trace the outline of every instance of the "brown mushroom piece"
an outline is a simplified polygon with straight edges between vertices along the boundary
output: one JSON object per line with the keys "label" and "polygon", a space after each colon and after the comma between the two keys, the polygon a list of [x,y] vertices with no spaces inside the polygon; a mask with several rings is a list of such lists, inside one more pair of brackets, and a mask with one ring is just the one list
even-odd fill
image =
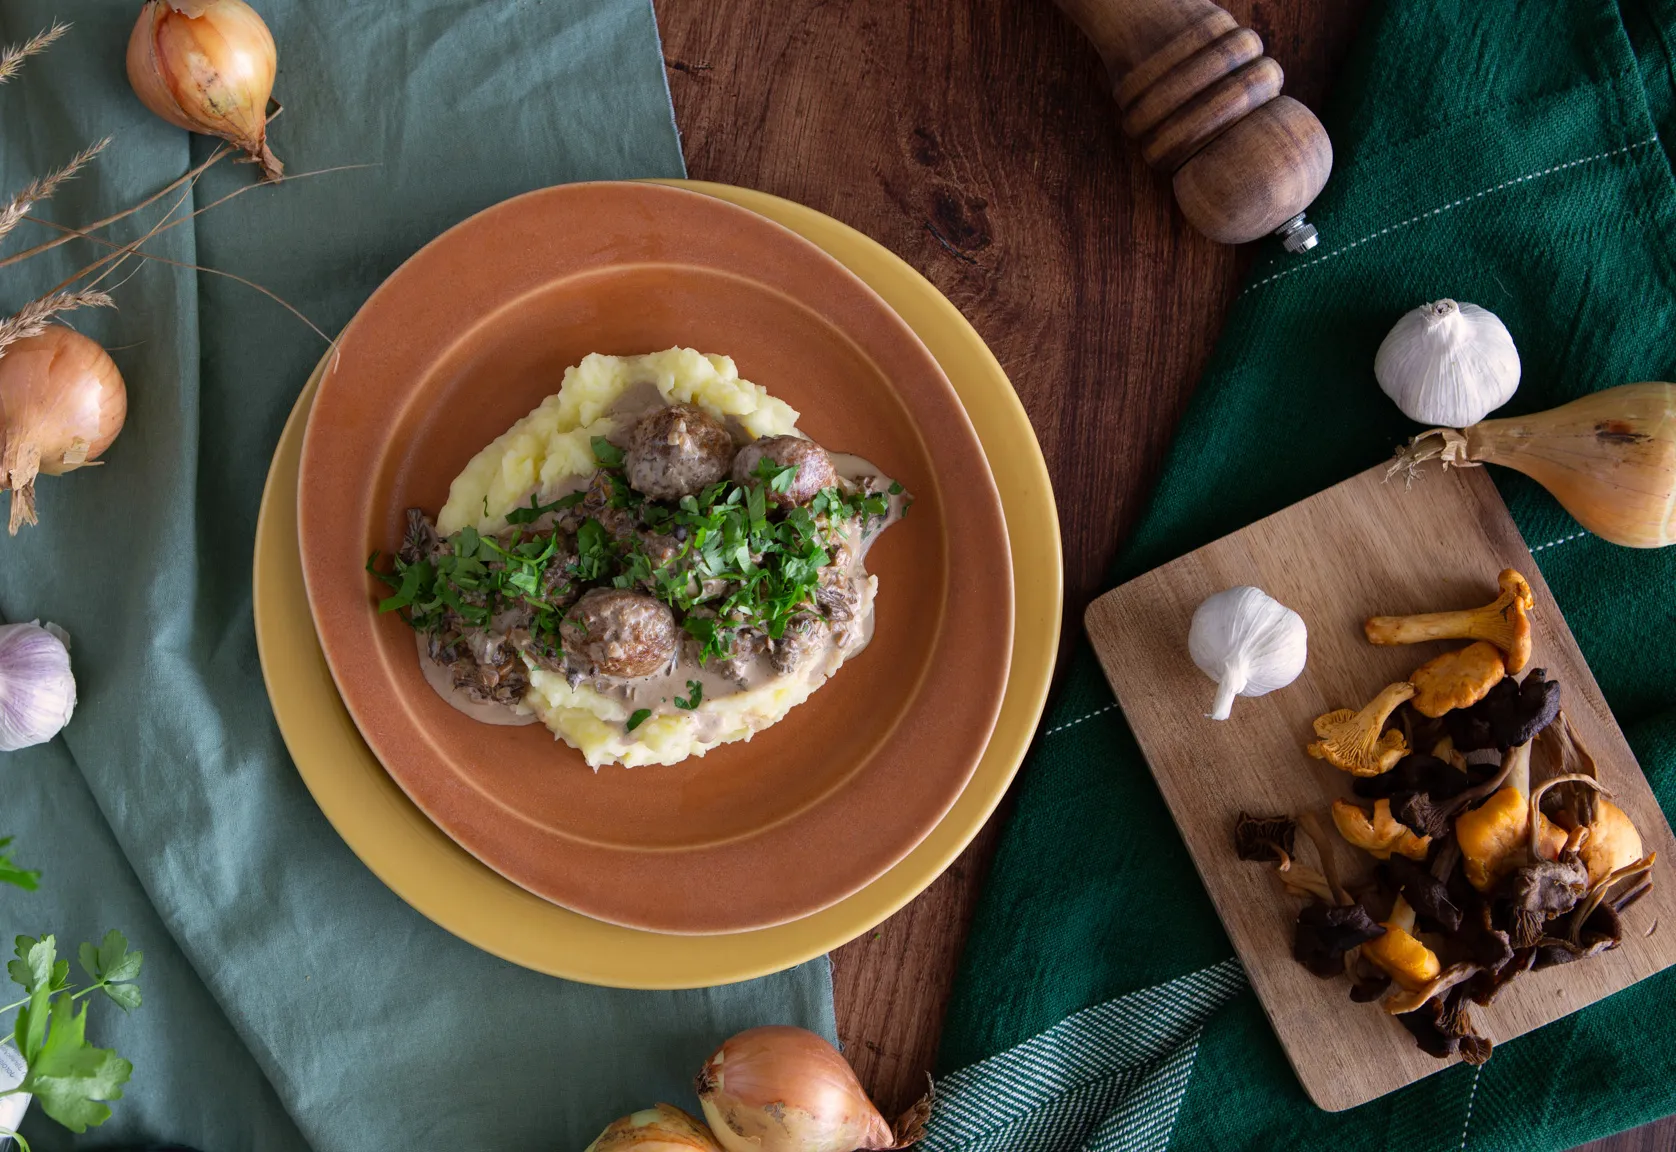
{"label": "brown mushroom piece", "polygon": [[616,588],[595,588],[584,594],[564,617],[561,627],[562,646],[571,663],[586,673],[613,678],[628,679],[652,675],[668,664],[675,655],[681,633],[670,608],[650,595]]}
{"label": "brown mushroom piece", "polygon": [[[785,508],[808,504],[821,490],[838,485],[838,477],[830,456],[819,444],[799,436],[783,435],[760,439],[747,444],[739,450],[733,461],[732,479],[742,485],[763,484],[769,503]],[[796,471],[783,482],[764,481],[760,472],[765,461],[771,462],[771,467],[781,469],[795,466]]]}
{"label": "brown mushroom piece", "polygon": [[1293,950],[1294,958],[1318,977],[1331,978],[1345,973],[1345,953],[1384,935],[1386,928],[1374,920],[1362,904],[1333,905],[1312,901],[1300,910],[1295,926]]}
{"label": "brown mushroom piece", "polygon": [[1295,854],[1296,822],[1289,816],[1253,816],[1243,811],[1238,814],[1234,830],[1235,854],[1242,860],[1273,864],[1283,884],[1294,895],[1314,898],[1328,905],[1340,904],[1338,894],[1322,872],[1298,863]]}
{"label": "brown mushroom piece", "polygon": [[796,671],[808,657],[825,644],[830,633],[829,624],[819,616],[809,612],[799,612],[788,621],[782,636],[769,642],[770,660],[777,673],[785,675]]}
{"label": "brown mushroom piece", "polygon": [[625,474],[631,487],[652,499],[674,500],[701,492],[706,486],[725,480],[735,451],[732,437],[724,426],[702,408],[689,404],[677,404],[655,410],[638,421],[631,431],[625,455]]}

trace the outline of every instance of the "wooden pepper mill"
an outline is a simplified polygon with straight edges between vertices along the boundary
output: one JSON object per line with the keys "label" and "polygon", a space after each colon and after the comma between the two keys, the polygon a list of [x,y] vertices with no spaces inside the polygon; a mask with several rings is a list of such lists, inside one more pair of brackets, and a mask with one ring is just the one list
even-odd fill
{"label": "wooden pepper mill", "polygon": [[1096,46],[1111,78],[1124,133],[1138,142],[1145,161],[1154,168],[1173,174],[1174,194],[1185,217],[1201,232],[1220,243],[1239,244],[1278,232],[1288,252],[1306,251],[1317,243],[1316,230],[1302,216],[1324,185],[1332,168],[1332,146],[1320,121],[1303,104],[1282,95],[1283,69],[1264,54],[1260,37],[1209,0],[1055,0]]}

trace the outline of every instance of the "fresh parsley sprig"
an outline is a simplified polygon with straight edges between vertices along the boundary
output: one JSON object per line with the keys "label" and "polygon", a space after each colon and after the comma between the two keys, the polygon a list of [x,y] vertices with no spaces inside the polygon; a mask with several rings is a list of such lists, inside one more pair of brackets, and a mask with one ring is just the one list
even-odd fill
{"label": "fresh parsley sprig", "polygon": [[[70,983],[70,962],[59,958],[55,936],[17,936],[14,959],[6,966],[9,977],[24,990],[24,998],[0,1009],[17,1013],[11,1032],[2,1042],[15,1045],[27,1068],[19,1085],[0,1093],[0,1097],[27,1094],[38,1100],[46,1114],[76,1134],[103,1123],[112,1114],[108,1103],[121,1098],[133,1066],[113,1049],[99,1048],[86,1038],[87,1006],[74,1003],[99,991],[125,1011],[138,1008],[143,1000],[136,981],[142,969],[143,953],[129,950],[127,938],[113,929],[98,946],[81,943],[76,958],[89,983],[79,989]],[[21,870],[0,854],[0,880],[33,891],[39,873]],[[17,1141],[23,1152],[29,1152],[29,1144],[18,1132],[0,1132]],[[3,838],[0,849],[10,845],[10,838]]]}
{"label": "fresh parsley sprig", "polygon": [[0,841],[0,883],[7,883],[28,891],[34,891],[38,888],[39,872],[24,869],[15,864],[4,851],[13,841],[13,837],[2,837]]}

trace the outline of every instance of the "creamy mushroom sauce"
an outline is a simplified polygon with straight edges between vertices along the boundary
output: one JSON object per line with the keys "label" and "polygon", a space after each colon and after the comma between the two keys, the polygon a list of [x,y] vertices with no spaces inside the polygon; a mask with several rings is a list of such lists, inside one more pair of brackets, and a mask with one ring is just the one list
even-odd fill
{"label": "creamy mushroom sauce", "polygon": [[[674,699],[689,696],[689,681],[701,684],[703,701],[714,701],[780,683],[822,681],[868,645],[874,632],[876,581],[865,570],[866,554],[882,532],[901,518],[911,498],[904,492],[889,494],[894,481],[863,456],[828,451],[837,475],[850,485],[870,487],[889,498],[886,516],[868,521],[858,542],[846,531],[852,561],[844,569],[859,602],[853,620],[845,627],[831,627],[823,643],[788,673],[777,673],[766,651],[745,659],[700,661],[695,644],[682,642],[675,658],[659,674],[631,679],[571,674],[601,694],[619,700],[632,710],[649,709],[655,715],[675,711]],[[414,633],[421,669],[428,685],[454,708],[484,724],[519,727],[540,722],[526,703],[508,705],[478,699],[455,683],[451,669],[429,656],[427,635]],[[626,449],[630,431],[638,420],[669,403],[654,385],[633,386],[612,404],[608,413],[619,421],[619,430],[607,439]],[[701,709],[686,712],[693,720],[696,739],[714,740],[721,717]],[[569,478],[540,495],[548,502],[589,487],[591,474]],[[501,638],[479,632],[469,639],[475,657],[482,658],[487,647]],[[739,448],[752,438],[734,419],[723,421]],[[538,531],[552,531],[551,513],[529,526]],[[532,489],[519,503],[526,502],[537,493]]]}

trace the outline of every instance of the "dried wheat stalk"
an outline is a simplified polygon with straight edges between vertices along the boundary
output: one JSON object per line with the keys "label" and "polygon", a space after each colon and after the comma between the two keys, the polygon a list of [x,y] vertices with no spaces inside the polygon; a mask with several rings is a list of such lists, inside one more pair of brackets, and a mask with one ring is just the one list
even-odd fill
{"label": "dried wheat stalk", "polygon": [[14,195],[0,211],[0,239],[4,238],[25,216],[34,204],[51,198],[61,185],[73,177],[110,144],[112,138],[108,136],[76,155],[66,165],[42,178],[38,178]]}
{"label": "dried wheat stalk", "polygon": [[56,20],[52,26],[20,45],[8,46],[0,51],[0,84],[4,84],[21,70],[24,60],[45,50],[70,30],[70,24]]}
{"label": "dried wheat stalk", "polygon": [[77,291],[61,291],[32,301],[15,315],[0,321],[0,356],[5,348],[16,341],[41,334],[52,317],[65,312],[88,307],[115,307],[115,303],[107,293],[99,290],[81,290]]}
{"label": "dried wheat stalk", "polygon": [[[0,318],[0,358],[10,344],[42,333],[53,317],[82,307],[115,307],[113,299],[98,286],[133,258],[225,276],[274,298],[329,343],[325,334],[297,309],[271,291],[247,279],[212,268],[170,260],[141,247],[151,239],[259,185],[241,187],[178,219],[175,214],[189,202],[200,176],[232,150],[220,147],[200,164],[132,207],[78,229],[29,215],[32,206],[51,197],[67,181],[73,178],[112,142],[108,136],[74,156],[68,163],[0,202],[0,242],[25,219],[58,230],[60,236],[0,259],[0,270],[78,238],[109,248],[108,254],[93,261],[8,318]],[[176,190],[180,195],[139,238],[124,245],[91,234],[135,214]],[[17,74],[26,59],[42,52],[69,31],[69,24],[59,22],[22,44],[0,49],[0,85]],[[344,170],[357,165],[298,174],[292,179]]]}

